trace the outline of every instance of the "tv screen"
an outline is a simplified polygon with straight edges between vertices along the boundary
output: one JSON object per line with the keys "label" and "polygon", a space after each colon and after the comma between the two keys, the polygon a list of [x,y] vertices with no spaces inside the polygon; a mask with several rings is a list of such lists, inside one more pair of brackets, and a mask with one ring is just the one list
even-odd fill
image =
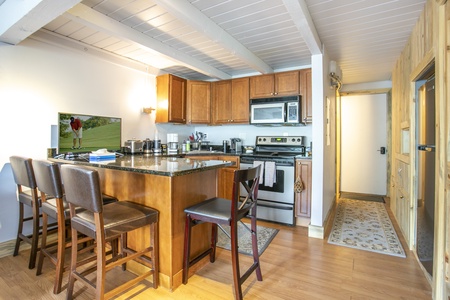
{"label": "tv screen", "polygon": [[119,151],[121,147],[121,118],[101,116],[58,112],[58,152],[59,154],[71,152],[90,152],[105,148],[110,151]]}

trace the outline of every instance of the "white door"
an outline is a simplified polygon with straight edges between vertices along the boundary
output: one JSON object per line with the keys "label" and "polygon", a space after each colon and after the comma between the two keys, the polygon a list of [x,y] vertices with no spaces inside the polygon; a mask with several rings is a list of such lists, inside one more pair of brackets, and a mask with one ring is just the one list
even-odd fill
{"label": "white door", "polygon": [[387,103],[386,94],[374,94],[370,95],[359,95],[345,96],[341,98],[341,134],[342,138],[341,142],[341,185],[340,190],[344,192],[348,192],[379,195],[386,195],[387,187],[387,155],[381,153],[381,147],[387,147]]}

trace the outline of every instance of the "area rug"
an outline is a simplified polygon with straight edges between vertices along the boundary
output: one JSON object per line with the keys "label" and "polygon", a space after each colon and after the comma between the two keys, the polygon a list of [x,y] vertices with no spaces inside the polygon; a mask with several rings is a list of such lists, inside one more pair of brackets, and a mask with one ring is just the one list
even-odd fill
{"label": "area rug", "polygon": [[[264,252],[278,232],[280,230],[261,226],[257,226],[258,252],[260,256]],[[247,229],[239,222],[238,225],[238,252],[247,255],[252,255],[251,232]],[[218,236],[217,247],[223,248],[229,250],[231,249],[230,239],[222,230],[218,228]],[[230,232],[230,226],[222,226],[229,235]],[[246,225],[250,228],[250,224]]]}
{"label": "area rug", "polygon": [[383,198],[384,197],[380,195],[366,194],[359,193],[345,192],[341,192],[341,193],[340,197],[342,198],[359,200],[372,201],[377,202],[381,202],[381,203],[385,202]]}
{"label": "area rug", "polygon": [[341,199],[337,208],[333,226],[328,241],[328,243],[347,247],[401,257],[406,257],[405,253],[396,233],[385,207],[383,203],[348,199]]}

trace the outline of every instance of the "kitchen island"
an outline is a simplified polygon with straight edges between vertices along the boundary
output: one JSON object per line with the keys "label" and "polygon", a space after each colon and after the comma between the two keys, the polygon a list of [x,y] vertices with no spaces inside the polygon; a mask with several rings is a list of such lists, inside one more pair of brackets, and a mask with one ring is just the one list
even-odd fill
{"label": "kitchen island", "polygon": [[[191,159],[187,157],[172,157],[137,155],[126,155],[109,161],[105,160],[91,161],[87,158],[79,157],[73,160],[61,159],[50,159],[59,163],[67,163],[91,166],[96,168],[100,175],[103,192],[116,197],[120,200],[128,200],[149,206],[159,211],[159,277],[161,286],[170,290],[176,289],[182,282],[183,241],[184,237],[185,208],[217,195],[217,171],[221,168],[233,164],[228,161]],[[196,227],[193,232],[192,256],[209,247],[210,228],[204,224]],[[128,242],[131,247],[139,249],[149,244],[148,228],[143,228],[129,234]],[[141,272],[139,264],[131,264],[128,269],[132,271]]]}

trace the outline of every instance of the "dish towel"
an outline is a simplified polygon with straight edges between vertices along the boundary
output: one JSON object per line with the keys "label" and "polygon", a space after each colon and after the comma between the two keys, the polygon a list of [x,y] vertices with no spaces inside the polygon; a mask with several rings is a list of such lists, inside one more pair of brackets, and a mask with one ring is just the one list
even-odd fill
{"label": "dish towel", "polygon": [[262,161],[254,161],[253,163],[253,167],[258,167],[256,166],[261,165],[260,172],[259,180],[259,184],[263,184],[264,165],[264,162]]}
{"label": "dish towel", "polygon": [[272,187],[273,187],[273,184],[276,183],[276,169],[275,162],[271,161],[266,161],[265,164],[265,171],[264,178],[265,186]]}

